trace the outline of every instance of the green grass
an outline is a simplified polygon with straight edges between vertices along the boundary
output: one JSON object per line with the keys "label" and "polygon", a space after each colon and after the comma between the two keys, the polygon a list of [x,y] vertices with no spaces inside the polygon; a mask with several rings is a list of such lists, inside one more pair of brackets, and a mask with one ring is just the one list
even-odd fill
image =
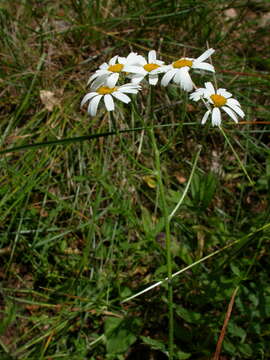
{"label": "green grass", "polygon": [[[210,359],[214,353],[232,294],[239,287],[222,348],[223,359],[269,359],[270,318],[269,248],[270,222],[269,192],[270,178],[269,126],[270,72],[268,54],[269,30],[260,20],[270,9],[267,1],[189,1],[101,1],[73,0],[69,2],[41,1],[0,1],[0,104],[0,180],[0,359],[7,359],[96,359],[166,359],[168,350],[168,285],[166,281],[127,302],[121,302],[167,277],[165,229],[166,213],[171,214],[185,191],[199,146],[201,151],[190,185],[181,205],[170,222],[172,273],[191,266],[172,280],[174,324],[174,359]],[[229,89],[241,103],[246,115],[245,122],[237,126],[224,119],[224,130],[233,150],[218,128],[200,125],[204,110],[199,104],[187,102],[187,97],[174,87],[162,88],[158,85],[154,93],[152,119],[157,150],[155,155],[147,105],[148,94],[146,89],[128,106],[119,105],[113,116],[117,126],[116,133],[110,133],[108,113],[102,111],[92,119],[80,105],[89,75],[102,63],[116,54],[126,56],[131,50],[144,54],[153,47],[168,62],[185,53],[192,57],[198,57],[208,45],[216,49],[213,59],[218,85]],[[40,98],[41,89],[53,92],[57,102],[52,111],[46,109]],[[194,79],[197,84],[212,80],[210,75],[195,75]],[[237,17],[226,17],[224,11],[234,8]],[[236,157],[235,151],[252,181],[252,185]],[[164,187],[165,199],[160,196],[161,179]],[[160,159],[160,171],[157,172],[157,154]]]}

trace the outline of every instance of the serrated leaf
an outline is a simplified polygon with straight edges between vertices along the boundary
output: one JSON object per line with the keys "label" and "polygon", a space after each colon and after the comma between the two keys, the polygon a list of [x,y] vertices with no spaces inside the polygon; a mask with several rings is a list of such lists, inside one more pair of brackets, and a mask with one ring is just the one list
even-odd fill
{"label": "serrated leaf", "polygon": [[140,338],[142,339],[143,343],[148,345],[154,350],[159,350],[165,354],[167,354],[165,345],[161,341],[150,338],[149,337],[141,336]]}

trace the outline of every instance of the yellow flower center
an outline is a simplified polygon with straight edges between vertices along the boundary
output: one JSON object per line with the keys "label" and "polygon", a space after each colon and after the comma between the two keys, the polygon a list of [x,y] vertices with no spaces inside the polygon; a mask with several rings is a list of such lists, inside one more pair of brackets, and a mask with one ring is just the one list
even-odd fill
{"label": "yellow flower center", "polygon": [[123,64],[114,64],[116,65],[111,65],[108,67],[108,71],[115,72],[121,72],[124,66]]}
{"label": "yellow flower center", "polygon": [[223,96],[216,94],[214,94],[209,97],[211,98],[213,102],[215,107],[221,107],[225,105],[227,101],[227,99]]}
{"label": "yellow flower center", "polygon": [[176,61],[172,64],[174,68],[181,68],[186,66],[191,67],[193,63],[191,60],[186,59],[182,58],[184,59],[180,59]]}
{"label": "yellow flower center", "polygon": [[95,91],[101,95],[111,94],[112,93],[118,89],[116,87],[110,88],[106,86],[102,86],[100,87]]}
{"label": "yellow flower center", "polygon": [[151,71],[156,69],[160,67],[161,66],[153,63],[150,63],[143,66],[143,67],[147,72],[151,72]]}

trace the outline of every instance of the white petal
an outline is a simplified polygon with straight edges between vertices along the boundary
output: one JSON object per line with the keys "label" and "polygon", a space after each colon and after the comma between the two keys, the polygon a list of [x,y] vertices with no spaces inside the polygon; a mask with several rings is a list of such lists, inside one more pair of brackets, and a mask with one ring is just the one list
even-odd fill
{"label": "white petal", "polygon": [[190,94],[189,97],[190,100],[197,101],[200,99],[201,95],[201,94],[197,92],[197,89],[196,91]]}
{"label": "white petal", "polygon": [[215,72],[215,70],[214,68],[211,64],[203,62],[196,63],[198,62],[194,61],[192,67],[192,68],[204,70],[211,71],[211,72]]}
{"label": "white petal", "polygon": [[232,94],[225,89],[224,88],[221,88],[217,89],[217,94],[224,96],[226,98],[228,98],[232,96]]}
{"label": "white petal", "polygon": [[118,56],[118,63],[123,64],[123,65],[126,64],[127,60],[127,58],[126,57],[122,57]]}
{"label": "white petal", "polygon": [[109,111],[113,111],[114,109],[114,102],[112,96],[110,94],[106,94],[104,97],[104,102],[107,110]]}
{"label": "white petal", "polygon": [[136,65],[134,66],[138,65],[145,64],[147,63],[144,57],[140,55],[136,55],[138,54],[133,52],[129,54],[126,59],[127,59],[127,60],[126,64],[131,65]]}
{"label": "white petal", "polygon": [[205,60],[211,56],[215,51],[215,50],[211,48],[207,50],[206,50],[203,54],[194,60],[197,62],[201,62]]}
{"label": "white petal", "polygon": [[158,75],[153,75],[149,74],[149,84],[152,85],[156,85],[158,81]]}
{"label": "white petal", "polygon": [[140,90],[141,88],[141,86],[137,84],[132,83],[129,83],[125,84],[119,87],[119,89],[133,89]]}
{"label": "white petal", "polygon": [[138,54],[137,59],[135,65],[138,65],[136,64],[141,65],[145,65],[147,62],[145,58],[143,56],[139,55]]}
{"label": "white petal", "polygon": [[214,107],[212,111],[212,125],[215,126],[219,126],[221,123],[221,113],[219,109],[220,108]]}
{"label": "white petal", "polygon": [[89,81],[88,79],[87,85],[90,83],[95,79],[99,77],[106,76],[104,75],[108,74],[108,71],[106,70],[97,70],[91,77],[90,75]]}
{"label": "white petal", "polygon": [[100,77],[99,77],[92,82],[90,86],[91,88],[91,90],[95,90],[99,88],[100,86],[104,86],[106,85],[106,81],[108,77],[108,74],[104,75]]}
{"label": "white petal", "polygon": [[137,61],[132,64],[129,65],[136,66],[141,66],[139,67],[146,65],[147,63],[146,59],[142,56],[138,56],[136,60]]}
{"label": "white petal", "polygon": [[207,82],[205,83],[205,87],[211,94],[215,94],[215,89],[212,83],[211,82]]}
{"label": "white petal", "polygon": [[232,111],[229,107],[223,106],[222,105],[222,109],[237,123],[238,123],[238,120],[236,115],[233,110]]}
{"label": "white petal", "polygon": [[137,74],[133,76],[132,77],[131,79],[132,83],[137,84],[139,84],[144,78],[145,77],[141,75],[137,75]]}
{"label": "white petal", "polygon": [[89,100],[95,96],[99,95],[98,94],[97,92],[91,92],[87,94],[83,97],[83,98],[81,102],[80,107],[81,107]]}
{"label": "white petal", "polygon": [[88,80],[87,85],[93,81],[93,80],[99,76],[99,75],[96,71],[94,74],[90,76]]}
{"label": "white petal", "polygon": [[164,61],[158,60],[154,60],[154,63],[161,66],[162,65],[164,65]]}
{"label": "white petal", "polygon": [[179,85],[180,85],[181,79],[181,73],[180,69],[177,69],[177,70],[173,78],[173,82]]}
{"label": "white petal", "polygon": [[228,104],[236,114],[237,113],[242,119],[245,115],[241,108],[238,106],[234,104],[229,105],[230,104],[229,103],[227,103],[227,106]]}
{"label": "white petal", "polygon": [[180,85],[183,90],[188,91],[186,92],[192,91],[193,88],[193,84],[191,78],[189,74],[189,69],[188,67],[184,67],[180,69],[181,74],[180,81]]}
{"label": "white petal", "polygon": [[98,68],[103,70],[108,68],[109,67],[108,63],[104,62],[106,63],[104,63],[99,66],[100,67]]}
{"label": "white petal", "polygon": [[91,116],[95,116],[97,111],[98,106],[100,101],[103,96],[104,95],[98,95],[92,99],[89,103],[88,107],[88,111]]}
{"label": "white petal", "polygon": [[142,67],[141,66],[125,65],[123,69],[123,71],[130,73],[140,74],[144,74],[143,75],[147,73],[147,71]]}
{"label": "white petal", "polygon": [[114,57],[110,59],[109,64],[110,65],[114,65],[115,64],[118,57],[118,55],[115,55]]}
{"label": "white petal", "polygon": [[211,110],[207,110],[202,119],[201,124],[205,124],[211,112]]}
{"label": "white petal", "polygon": [[111,94],[117,99],[125,103],[129,103],[131,100],[128,96],[118,91],[114,92]]}
{"label": "white petal", "polygon": [[136,54],[138,53],[131,52],[127,57],[126,59],[130,62],[135,61],[136,61],[138,55]]}
{"label": "white petal", "polygon": [[156,52],[155,50],[151,50],[148,54],[148,61],[149,63],[153,63],[156,59]]}
{"label": "white petal", "polygon": [[235,99],[231,98],[230,98],[228,99],[227,100],[227,104],[228,106],[235,105],[241,107],[240,103]]}
{"label": "white petal", "polygon": [[120,87],[119,86],[118,91],[122,93],[126,93],[137,94],[139,89],[137,88],[124,87]]}
{"label": "white petal", "polygon": [[151,73],[152,74],[158,74],[166,72],[169,72],[167,71],[174,69],[169,65],[170,66],[166,65],[162,65],[156,69],[152,70]]}
{"label": "white petal", "polygon": [[194,101],[198,101],[199,100],[204,96],[205,90],[204,88],[200,88],[198,89],[194,92],[190,94],[189,98]]}
{"label": "white petal", "polygon": [[209,100],[210,102],[210,99],[212,104],[213,102],[211,99],[211,95],[213,95],[213,92],[211,92],[207,89],[204,89],[203,96],[205,98]]}
{"label": "white petal", "polygon": [[179,70],[175,69],[170,69],[172,70],[167,71],[163,77],[161,81],[161,85],[163,86],[167,86],[177,72]]}
{"label": "white petal", "polygon": [[112,74],[107,78],[106,85],[111,88],[113,88],[116,84],[119,78],[119,73],[114,73]]}

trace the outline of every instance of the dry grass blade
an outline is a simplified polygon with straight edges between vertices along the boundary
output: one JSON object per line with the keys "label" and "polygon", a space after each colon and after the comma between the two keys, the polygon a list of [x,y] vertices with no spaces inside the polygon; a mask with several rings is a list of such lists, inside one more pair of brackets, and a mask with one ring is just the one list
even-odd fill
{"label": "dry grass blade", "polygon": [[236,295],[239,289],[239,287],[237,287],[234,291],[231,298],[226,314],[222,329],[217,343],[216,350],[214,355],[213,360],[219,360],[223,341],[226,333],[227,328],[231,315],[231,314],[235,300]]}

